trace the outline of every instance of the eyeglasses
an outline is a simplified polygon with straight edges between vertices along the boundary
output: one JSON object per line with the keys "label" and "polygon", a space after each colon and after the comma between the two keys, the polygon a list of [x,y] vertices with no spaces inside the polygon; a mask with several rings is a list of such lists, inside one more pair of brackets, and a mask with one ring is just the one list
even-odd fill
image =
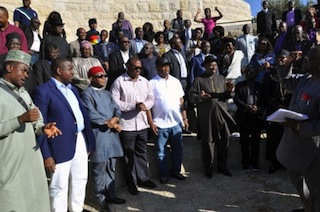
{"label": "eyeglasses", "polygon": [[105,74],[101,74],[92,76],[94,78],[107,78],[107,75]]}
{"label": "eyeglasses", "polygon": [[132,69],[136,71],[142,71],[143,68],[141,67],[133,67],[132,65]]}

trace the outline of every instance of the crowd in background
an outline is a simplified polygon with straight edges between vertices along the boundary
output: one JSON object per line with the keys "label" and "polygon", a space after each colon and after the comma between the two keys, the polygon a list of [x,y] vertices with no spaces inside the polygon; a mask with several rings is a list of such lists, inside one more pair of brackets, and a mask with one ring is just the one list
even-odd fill
{"label": "crowd in background", "polygon": [[[161,183],[167,183],[170,176],[182,180],[187,179],[180,171],[183,158],[182,134],[196,132],[201,143],[205,177],[212,179],[216,145],[217,161],[217,170],[228,177],[233,175],[227,168],[229,137],[234,132],[240,132],[243,171],[259,171],[259,144],[262,130],[266,130],[267,138],[266,158],[272,162],[268,172],[272,174],[285,167],[298,190],[307,211],[320,211],[318,185],[314,180],[316,166],[313,158],[304,166],[295,167],[287,164],[290,156],[284,148],[286,138],[293,139],[291,134],[297,133],[296,138],[303,139],[307,136],[302,131],[308,124],[289,120],[282,123],[267,122],[265,118],[281,108],[308,114],[310,118],[319,119],[319,115],[314,115],[319,110],[319,103],[315,103],[312,113],[303,107],[296,107],[297,101],[302,101],[309,106],[311,98],[319,98],[306,93],[308,89],[299,83],[297,88],[288,82],[290,78],[303,81],[308,76],[313,79],[318,76],[319,68],[308,60],[320,60],[320,51],[316,50],[319,42],[319,3],[303,11],[295,8],[294,1],[289,1],[287,10],[283,12],[281,21],[277,23],[274,13],[268,7],[268,1],[262,1],[262,10],[257,15],[257,35],[252,35],[252,24],[244,24],[242,30],[243,34],[235,38],[226,36],[224,28],[217,23],[224,16],[216,6],[217,16],[212,16],[210,7],[204,9],[205,17],[200,17],[201,9],[196,11],[193,22],[203,23],[203,27],[192,28],[192,20],[183,17],[183,11],[178,9],[175,20],[163,20],[163,31],[154,32],[152,23],[147,22],[140,26],[133,26],[122,11],[118,13],[118,18],[109,29],[97,29],[97,21],[94,17],[88,20],[89,29],[80,26],[76,32],[78,39],[67,43],[63,19],[59,12],[53,11],[44,22],[43,33],[39,32],[40,21],[36,12],[30,6],[30,0],[23,0],[23,6],[15,10],[13,15],[14,25],[8,23],[9,15],[6,8],[0,7],[0,72],[5,82],[11,72],[8,64],[13,61],[19,62],[26,57],[20,51],[26,52],[30,57],[30,69],[21,86],[28,91],[41,112],[44,122],[56,122],[63,135],[51,138],[38,136],[37,141],[42,153],[46,168],[51,174],[52,179],[49,188],[51,211],[66,211],[69,205],[69,211],[81,211],[84,200],[88,169],[86,155],[90,155],[94,180],[94,197],[101,210],[108,210],[107,203],[124,204],[125,200],[117,197],[115,191],[115,163],[118,158],[124,158],[126,168],[124,173],[129,192],[135,196],[139,193],[137,186],[155,188],[156,184],[149,179],[147,152],[147,143],[152,133],[156,147]],[[169,142],[172,151],[171,168],[167,163],[166,146]],[[318,128],[314,126],[308,136],[315,141]],[[311,197],[302,194],[306,187]],[[319,147],[311,147],[319,156]],[[69,139],[71,143],[67,148],[64,139]],[[70,125],[75,125],[73,130]]]}

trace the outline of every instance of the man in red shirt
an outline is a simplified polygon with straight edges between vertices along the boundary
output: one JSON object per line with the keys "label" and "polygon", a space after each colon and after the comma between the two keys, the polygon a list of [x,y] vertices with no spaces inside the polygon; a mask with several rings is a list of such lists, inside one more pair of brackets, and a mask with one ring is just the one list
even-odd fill
{"label": "man in red shirt", "polygon": [[4,7],[0,6],[0,54],[3,54],[8,52],[8,50],[6,46],[5,47],[6,41],[6,35],[11,33],[13,32],[17,32],[20,36],[21,46],[21,50],[27,52],[28,52],[28,50],[26,38],[23,32],[20,28],[16,27],[8,22],[9,15],[8,14],[8,10]]}

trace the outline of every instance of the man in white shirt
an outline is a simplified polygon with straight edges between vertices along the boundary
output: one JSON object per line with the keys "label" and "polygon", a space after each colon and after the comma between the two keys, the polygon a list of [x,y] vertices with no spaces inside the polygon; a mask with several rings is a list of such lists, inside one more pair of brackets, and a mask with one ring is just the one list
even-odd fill
{"label": "man in white shirt", "polygon": [[258,37],[251,35],[251,28],[249,24],[245,24],[242,29],[243,33],[244,34],[236,38],[236,48],[237,50],[241,50],[244,54],[243,65],[245,66],[249,64],[251,59],[255,52],[255,50],[257,46],[258,41]]}
{"label": "man in white shirt", "polygon": [[187,178],[180,173],[183,156],[182,131],[182,128],[188,129],[188,120],[186,116],[186,112],[183,105],[184,101],[183,97],[185,94],[182,88],[180,81],[176,78],[170,75],[170,61],[166,58],[162,57],[157,59],[156,63],[158,74],[157,76],[150,80],[155,98],[155,103],[152,109],[152,119],[150,113],[148,119],[152,130],[157,136],[155,142],[158,155],[158,162],[160,170],[160,182],[165,184],[168,180],[168,176],[169,172],[166,160],[166,154],[165,149],[168,141],[170,145],[172,151],[170,175],[180,180]]}

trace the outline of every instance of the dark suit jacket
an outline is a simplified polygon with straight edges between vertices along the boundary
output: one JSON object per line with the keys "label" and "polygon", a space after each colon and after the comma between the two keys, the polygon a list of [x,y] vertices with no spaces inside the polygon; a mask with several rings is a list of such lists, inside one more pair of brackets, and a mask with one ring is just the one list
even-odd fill
{"label": "dark suit jacket", "polygon": [[[94,54],[94,55],[98,57],[98,58],[102,65],[106,60],[107,62],[109,59],[110,54],[118,50],[118,46],[112,42],[108,42],[107,44],[101,43],[97,44],[93,46]],[[106,48],[107,54],[105,55],[104,49]]]}
{"label": "dark suit jacket", "polygon": [[[180,80],[181,80],[181,74],[180,65],[178,60],[172,51],[171,50],[164,54],[164,58],[165,56],[171,64],[170,65],[170,74]],[[184,58],[186,65],[186,66],[188,70],[188,66],[186,56],[184,51],[181,51],[181,53]],[[189,75],[189,70],[188,72],[188,77]]]}
{"label": "dark suit jacket", "polygon": [[34,76],[36,83],[37,87],[38,86],[50,80],[51,76],[51,70],[50,65],[48,60],[44,59],[37,62],[33,65],[33,70]]}
{"label": "dark suit jacket", "polygon": [[59,50],[59,57],[64,58],[71,58],[71,51],[70,47],[65,38],[58,35],[47,34],[49,35],[45,35],[41,43],[40,50],[40,58],[43,59],[46,57],[45,52],[46,47],[49,43],[53,43],[57,45]]}
{"label": "dark suit jacket", "polygon": [[[130,48],[129,50],[132,55],[140,53],[138,50],[137,43],[138,42],[134,39],[130,40]],[[147,43],[149,42],[147,41],[142,39],[141,41],[143,45],[143,46]]]}
{"label": "dark suit jacket", "polygon": [[[171,64],[170,65],[170,75],[174,76],[175,77],[181,81],[182,80],[181,75],[181,70],[180,65],[178,60],[174,54],[172,50],[169,51],[163,55],[164,57],[168,59],[168,60]],[[187,78],[185,78],[186,81],[189,76],[189,70],[187,61],[186,56],[184,51],[181,51],[181,53],[183,57],[184,58],[188,73],[187,74]],[[188,84],[184,84],[182,81],[182,85],[185,92],[186,90],[189,86]]]}
{"label": "dark suit jacket", "polygon": [[190,68],[189,83],[191,83],[193,82],[195,78],[200,76],[205,72],[205,68],[202,66],[201,65],[203,62],[202,54],[200,53],[192,58]]}
{"label": "dark suit jacket", "polygon": [[[52,80],[50,80],[33,90],[32,96],[34,103],[39,107],[44,119],[44,123],[52,122],[56,122],[56,126],[62,131],[62,135],[49,139],[43,135],[38,137],[37,141],[40,147],[44,159],[51,157],[53,157],[56,163],[60,163],[68,161],[74,157],[76,145],[77,133],[77,125],[75,117],[71,108],[68,102]],[[82,132],[85,139],[88,152],[93,152],[95,149],[95,142],[89,118],[85,108],[82,103],[76,88],[72,88],[72,90],[76,96],[79,102],[80,109],[83,115],[85,128]]]}
{"label": "dark suit jacket", "polygon": [[[301,22],[302,18],[301,11],[298,9],[294,9],[295,17],[295,25],[299,24]],[[286,22],[286,18],[288,11],[286,11],[282,13],[282,21]]]}
{"label": "dark suit jacket", "polygon": [[275,17],[274,12],[270,10],[266,13],[264,11],[260,11],[257,15],[257,33],[259,33],[263,36],[269,35],[273,35],[273,32],[277,31],[277,29]]}
{"label": "dark suit jacket", "polygon": [[[34,39],[34,35],[32,30],[31,27],[25,27],[24,29],[24,33],[26,37],[27,41],[28,49],[30,49],[33,43]],[[39,33],[38,36],[40,40],[41,42],[42,40],[42,39]]]}
{"label": "dark suit jacket", "polygon": [[[236,113],[235,118],[240,129],[243,128],[248,127],[246,126],[250,123],[254,125],[259,125],[260,123],[260,126],[253,126],[256,127],[261,127],[262,121],[262,119],[259,120],[258,117],[262,118],[263,104],[262,92],[262,88],[261,84],[254,80],[252,81],[245,80],[247,81],[240,82],[236,84],[235,91],[234,102],[237,106],[238,107]],[[248,107],[247,100],[250,93],[255,96],[253,100],[255,105],[259,108],[258,113],[254,114],[249,112],[247,108]],[[251,121],[251,122],[248,122],[248,120],[252,120]],[[248,90],[249,88],[250,92],[249,94]],[[256,121],[252,122],[254,120]]]}
{"label": "dark suit jacket", "polygon": [[[109,59],[109,66],[110,68],[108,72],[108,82],[106,88],[107,89],[109,90],[111,86],[115,79],[124,73],[125,73],[126,70],[124,66],[124,61],[123,59],[120,51],[117,51],[110,54]],[[129,52],[129,57],[133,56],[131,55],[130,54],[130,50]]]}
{"label": "dark suit jacket", "polygon": [[[289,110],[308,115],[308,119],[304,121],[299,121],[299,129],[295,131],[289,127],[285,127],[285,129],[280,143],[277,150],[277,157],[281,164],[290,170],[302,173],[306,172],[310,165],[320,153],[319,141],[320,121],[320,114],[319,107],[320,93],[318,90],[319,80],[315,78],[311,80],[308,74],[300,78],[293,77],[286,80],[288,88],[294,91],[289,107]],[[302,94],[306,94],[311,99],[305,99]],[[314,170],[315,172],[320,170]]]}
{"label": "dark suit jacket", "polygon": [[[186,35],[186,29],[183,29],[180,33],[180,38],[184,46],[185,44],[186,46],[186,38],[185,33]],[[191,40],[194,34],[194,29],[191,29],[191,37],[188,39]]]}

